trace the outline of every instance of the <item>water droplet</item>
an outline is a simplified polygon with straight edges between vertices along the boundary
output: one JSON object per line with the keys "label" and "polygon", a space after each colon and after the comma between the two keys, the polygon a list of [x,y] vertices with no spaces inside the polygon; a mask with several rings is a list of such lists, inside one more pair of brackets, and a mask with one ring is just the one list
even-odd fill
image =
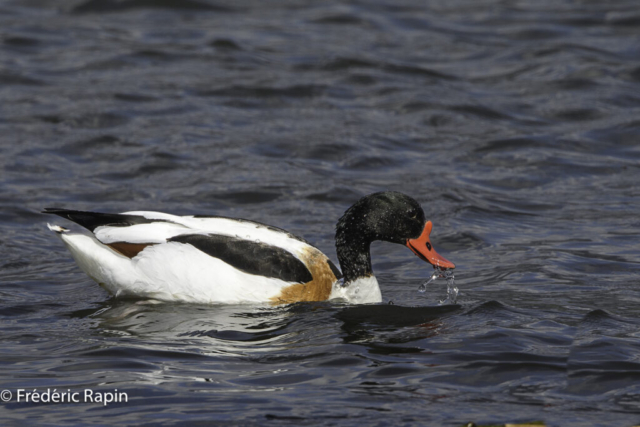
{"label": "water droplet", "polygon": [[422,293],[426,292],[427,286],[433,281],[440,275],[440,271],[441,270],[437,269],[436,270],[430,278],[426,281],[421,284],[418,289],[418,292]]}
{"label": "water droplet", "polygon": [[358,294],[360,289],[359,286],[356,286],[355,291],[354,289],[354,294]]}

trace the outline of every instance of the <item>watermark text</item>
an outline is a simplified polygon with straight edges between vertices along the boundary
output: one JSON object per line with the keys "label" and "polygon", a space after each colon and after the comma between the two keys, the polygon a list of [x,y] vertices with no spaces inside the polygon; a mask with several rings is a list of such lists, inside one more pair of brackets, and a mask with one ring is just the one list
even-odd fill
{"label": "watermark text", "polygon": [[60,391],[48,388],[45,390],[31,389],[18,389],[13,392],[10,390],[4,390],[0,392],[0,401],[5,402],[28,403],[88,403],[99,404],[106,406],[112,403],[128,403],[128,394],[117,389],[106,391],[95,391],[91,389],[84,389],[80,391],[76,391],[69,389],[65,391]]}

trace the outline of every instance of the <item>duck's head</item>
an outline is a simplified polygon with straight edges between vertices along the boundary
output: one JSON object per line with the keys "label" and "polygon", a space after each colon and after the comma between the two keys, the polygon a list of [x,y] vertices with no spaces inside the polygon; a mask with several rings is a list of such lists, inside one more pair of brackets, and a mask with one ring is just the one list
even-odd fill
{"label": "duck's head", "polygon": [[420,258],[436,267],[444,269],[454,269],[455,265],[437,253],[430,240],[432,225],[431,221],[427,221],[424,212],[418,202],[408,196],[398,192],[381,192],[365,196],[348,209],[338,223],[336,237],[336,244],[341,265],[346,277],[348,268],[345,263],[357,263],[358,259],[347,260],[354,257],[353,251],[359,252],[362,256],[364,250],[369,261],[369,246],[372,241],[381,240],[406,245]]}

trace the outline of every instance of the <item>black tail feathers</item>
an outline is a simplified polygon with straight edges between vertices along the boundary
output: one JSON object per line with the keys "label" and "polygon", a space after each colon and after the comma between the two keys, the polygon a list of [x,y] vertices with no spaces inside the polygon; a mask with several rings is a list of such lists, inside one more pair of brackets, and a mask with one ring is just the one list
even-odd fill
{"label": "black tail feathers", "polygon": [[146,224],[156,222],[163,222],[160,220],[151,220],[142,216],[122,214],[117,214],[90,212],[65,209],[55,208],[45,208],[41,213],[50,214],[54,214],[74,222],[84,227],[93,232],[97,227],[104,226],[117,226],[122,227],[140,224]]}

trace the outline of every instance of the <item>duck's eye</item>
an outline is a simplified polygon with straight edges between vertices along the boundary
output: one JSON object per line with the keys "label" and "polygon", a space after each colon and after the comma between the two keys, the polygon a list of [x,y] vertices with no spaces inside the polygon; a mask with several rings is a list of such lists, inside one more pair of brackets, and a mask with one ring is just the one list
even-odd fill
{"label": "duck's eye", "polygon": [[417,212],[414,212],[410,214],[410,218],[412,219],[416,219],[417,217]]}

